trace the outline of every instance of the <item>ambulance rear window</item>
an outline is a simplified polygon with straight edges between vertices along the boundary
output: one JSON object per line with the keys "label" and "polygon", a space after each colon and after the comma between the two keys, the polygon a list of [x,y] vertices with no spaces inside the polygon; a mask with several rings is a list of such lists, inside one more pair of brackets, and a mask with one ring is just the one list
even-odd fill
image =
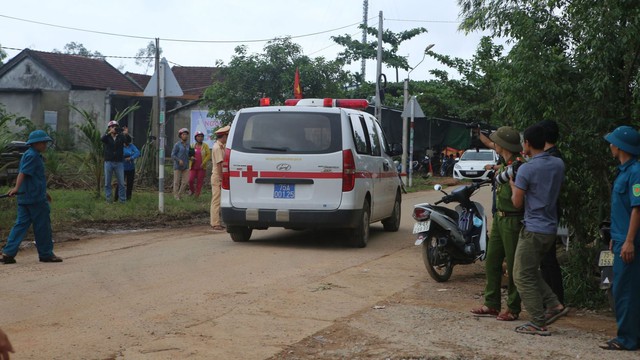
{"label": "ambulance rear window", "polygon": [[264,113],[244,113],[238,118],[233,143],[233,148],[239,151],[265,153],[308,153],[313,154],[337,152],[341,150],[340,114],[293,112],[266,112]]}

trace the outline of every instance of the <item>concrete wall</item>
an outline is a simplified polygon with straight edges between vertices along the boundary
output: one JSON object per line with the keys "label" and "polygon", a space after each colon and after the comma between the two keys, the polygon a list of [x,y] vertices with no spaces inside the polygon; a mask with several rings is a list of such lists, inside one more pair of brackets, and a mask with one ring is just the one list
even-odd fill
{"label": "concrete wall", "polygon": [[52,74],[30,59],[26,58],[15,66],[0,79],[0,88],[27,89],[60,90],[69,90],[69,85],[61,82],[57,79]]}
{"label": "concrete wall", "polygon": [[7,113],[32,119],[34,114],[33,113],[34,109],[39,102],[42,95],[38,90],[33,92],[0,92],[0,104],[3,104]]}

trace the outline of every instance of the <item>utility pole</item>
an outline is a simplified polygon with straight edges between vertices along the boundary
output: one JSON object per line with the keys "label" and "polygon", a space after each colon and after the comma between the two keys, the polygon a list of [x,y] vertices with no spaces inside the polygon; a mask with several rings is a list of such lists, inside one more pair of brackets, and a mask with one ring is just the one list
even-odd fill
{"label": "utility pole", "polygon": [[165,153],[165,113],[166,107],[164,95],[164,64],[160,63],[159,38],[156,38],[156,73],[158,76],[157,82],[158,114],[159,134],[158,151],[158,184],[159,188],[158,199],[158,209],[160,213],[164,213],[164,187]]}
{"label": "utility pole", "polygon": [[[364,0],[363,3],[363,21],[362,40],[362,44],[365,45],[367,41],[367,37],[368,17],[368,0]],[[363,57],[361,60],[361,71],[363,82],[365,78],[366,68],[366,59]]]}
{"label": "utility pole", "polygon": [[[407,175],[407,153],[408,141],[407,137],[408,127],[408,120],[407,116],[402,116],[402,148],[403,150],[401,158],[401,178],[404,184],[407,185],[406,177]],[[408,94],[409,80],[408,76],[404,81],[404,104],[403,109],[407,109],[408,100],[409,96]]]}
{"label": "utility pole", "polygon": [[382,124],[382,120],[380,82],[381,75],[382,69],[382,43],[383,21],[383,13],[381,10],[379,13],[378,35],[377,58],[376,85],[376,94],[375,115],[378,120],[380,124]]}

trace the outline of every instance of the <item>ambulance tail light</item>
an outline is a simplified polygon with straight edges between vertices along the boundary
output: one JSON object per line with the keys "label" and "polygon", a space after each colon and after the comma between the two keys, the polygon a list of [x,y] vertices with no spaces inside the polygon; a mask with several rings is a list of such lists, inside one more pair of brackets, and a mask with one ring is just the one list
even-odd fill
{"label": "ambulance tail light", "polygon": [[285,106],[296,106],[296,104],[301,100],[299,99],[286,99],[284,103]]}
{"label": "ambulance tail light", "polygon": [[229,169],[230,159],[231,149],[225,147],[225,151],[222,164],[222,175],[221,188],[225,190],[229,190],[230,188],[230,174]]}
{"label": "ambulance tail light", "polygon": [[355,184],[356,170],[354,158],[352,151],[350,149],[346,150],[343,150],[343,164],[342,187],[342,191],[344,192],[353,191]]}

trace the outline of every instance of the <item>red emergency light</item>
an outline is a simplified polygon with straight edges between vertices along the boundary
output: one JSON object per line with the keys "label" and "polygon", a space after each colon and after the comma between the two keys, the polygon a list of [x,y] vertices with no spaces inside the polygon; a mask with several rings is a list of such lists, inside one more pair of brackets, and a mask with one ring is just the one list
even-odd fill
{"label": "red emergency light", "polygon": [[339,107],[357,109],[365,109],[367,108],[369,104],[367,100],[365,99],[337,99],[336,98],[334,107]]}
{"label": "red emergency light", "polygon": [[285,100],[284,105],[287,106],[301,106],[324,107],[336,107],[356,109],[366,109],[370,103],[365,99],[335,99],[331,98],[317,99],[306,98],[308,99],[289,99]]}
{"label": "red emergency light", "polygon": [[296,106],[296,104],[302,99],[286,99],[284,103],[285,106]]}
{"label": "red emergency light", "polygon": [[267,98],[261,98],[260,101],[260,106],[270,106],[270,98],[266,97]]}

